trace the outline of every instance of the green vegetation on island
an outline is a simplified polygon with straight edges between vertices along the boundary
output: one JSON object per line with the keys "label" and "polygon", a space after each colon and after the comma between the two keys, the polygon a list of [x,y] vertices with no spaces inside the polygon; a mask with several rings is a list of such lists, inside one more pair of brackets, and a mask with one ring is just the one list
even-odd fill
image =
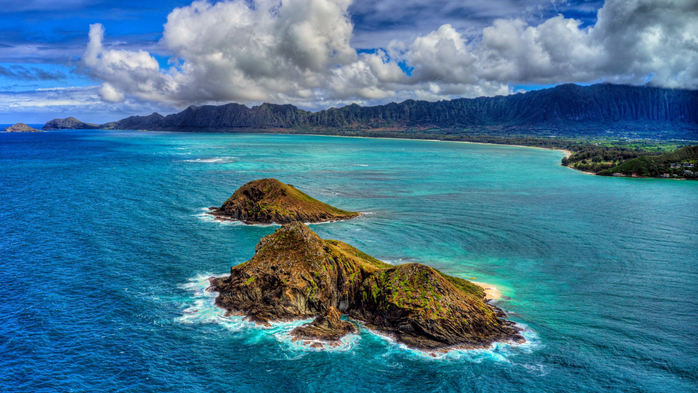
{"label": "green vegetation on island", "polygon": [[221,207],[212,207],[209,213],[222,220],[236,220],[251,224],[260,223],[264,224],[277,223],[281,224],[296,221],[313,223],[342,220],[357,217],[360,213],[342,210],[329,205],[307,195],[291,185],[285,184],[276,179],[260,179],[248,183],[239,188]]}
{"label": "green vegetation on island", "polygon": [[251,320],[264,324],[274,321],[286,321],[316,317],[315,321],[295,329],[290,333],[295,339],[311,343],[319,341],[334,343],[343,336],[356,330],[352,323],[338,319],[341,313],[373,330],[392,336],[395,340],[410,347],[425,350],[446,350],[450,348],[484,348],[497,341],[513,341],[520,342],[524,340],[513,323],[500,318],[504,316],[501,310],[485,302],[483,290],[468,281],[446,275],[428,266],[415,263],[393,266],[380,261],[345,243],[335,240],[323,240],[302,223],[293,222],[284,225],[273,233],[261,239],[251,260],[231,268],[230,276],[211,279],[211,290],[218,292],[216,303],[231,314],[245,315]]}

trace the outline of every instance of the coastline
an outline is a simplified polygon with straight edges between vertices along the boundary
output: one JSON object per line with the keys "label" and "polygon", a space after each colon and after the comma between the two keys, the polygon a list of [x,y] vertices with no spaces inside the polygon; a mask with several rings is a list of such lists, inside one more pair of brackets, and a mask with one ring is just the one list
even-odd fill
{"label": "coastline", "polygon": [[496,286],[483,282],[470,281],[474,284],[482,288],[485,292],[485,300],[491,300],[496,301],[500,299],[502,295],[498,288]]}
{"label": "coastline", "polygon": [[[403,140],[420,141],[431,142],[452,143],[473,144],[482,145],[501,146],[518,147],[538,149],[552,151],[559,151],[564,153],[566,158],[574,154],[570,151],[565,149],[559,149],[534,146],[498,143],[463,141],[451,140],[429,139],[412,138],[402,137],[376,137],[366,136],[344,135],[309,134],[283,133],[270,133],[277,135],[287,135],[291,136],[296,135],[327,137],[352,138],[369,139],[396,140]],[[261,133],[248,133],[253,135]]]}

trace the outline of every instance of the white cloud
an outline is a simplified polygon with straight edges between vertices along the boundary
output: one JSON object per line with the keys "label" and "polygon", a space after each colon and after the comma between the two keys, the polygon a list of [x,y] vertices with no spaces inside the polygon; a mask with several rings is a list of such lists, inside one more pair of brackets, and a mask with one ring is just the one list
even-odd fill
{"label": "white cloud", "polygon": [[106,102],[114,103],[123,102],[125,99],[125,94],[117,90],[110,84],[105,82],[99,89],[98,92],[99,96]]}
{"label": "white cloud", "polygon": [[[251,6],[243,0],[223,1],[212,4],[204,0],[172,11],[165,25],[161,45],[172,53],[172,66],[164,70],[148,52],[110,49],[103,45],[104,28],[100,25],[91,25],[89,43],[82,60],[92,76],[105,82],[98,93],[106,102],[119,102],[132,98],[181,106],[193,103],[234,101],[249,103],[265,101],[300,104],[307,107],[335,105],[350,102],[373,103],[410,98],[437,99],[510,93],[512,85],[608,81],[642,83],[648,79],[661,86],[698,88],[698,3],[693,0],[608,0],[599,12],[597,24],[584,29],[579,21],[558,15],[534,26],[520,19],[499,19],[472,38],[448,24],[408,42],[394,41],[384,50],[360,54],[351,46],[353,28],[348,12],[351,0],[258,0]],[[411,77],[403,72],[398,62],[413,69]]]}
{"label": "white cloud", "polygon": [[101,86],[88,86],[84,87],[54,88],[37,89],[32,91],[0,92],[0,123],[10,123],[23,122],[33,124],[44,123],[52,118],[73,116],[86,122],[102,123],[108,120],[116,120],[136,114],[152,113],[154,111],[172,111],[172,107],[166,107],[153,103],[145,103],[141,101],[127,98],[123,102],[115,103],[106,102],[97,94]]}

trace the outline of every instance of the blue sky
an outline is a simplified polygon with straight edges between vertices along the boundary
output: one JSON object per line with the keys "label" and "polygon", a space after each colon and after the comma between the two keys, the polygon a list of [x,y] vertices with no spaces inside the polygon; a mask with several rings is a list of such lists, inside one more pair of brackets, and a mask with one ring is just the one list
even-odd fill
{"label": "blue sky", "polygon": [[[372,104],[409,99],[439,99],[513,93],[571,82],[586,84],[604,81],[631,83],[656,80],[667,87],[693,87],[694,72],[679,59],[671,61],[671,74],[654,73],[657,64],[625,69],[622,59],[614,59],[616,40],[619,48],[633,31],[618,34],[606,23],[597,23],[597,13],[603,6],[610,20],[624,18],[631,22],[650,18],[670,38],[684,37],[695,38],[696,7],[683,0],[624,0],[604,1],[492,0],[486,2],[466,0],[288,0],[266,10],[268,0],[224,0],[217,9],[213,2],[194,4],[181,0],[146,1],[122,0],[5,0],[0,18],[0,105],[0,124],[21,120],[36,123],[74,114],[82,115],[86,121],[101,122],[153,110],[170,113],[191,104],[235,101],[251,105],[265,101],[295,104],[312,110],[349,103]],[[295,2],[300,9],[327,4],[336,14],[320,14],[320,18],[336,17],[342,30],[320,24],[287,42],[277,22],[266,15],[282,7],[277,19],[307,27],[315,21],[292,13]],[[209,49],[205,41],[197,41],[195,48],[181,33],[215,38],[198,14],[225,12],[230,21],[230,34]],[[248,47],[239,37],[249,35],[250,54],[261,53],[259,66],[278,63],[272,74],[260,77],[241,66]],[[96,59],[89,65],[84,59],[91,24],[104,29]],[[584,41],[578,52],[588,51],[594,62],[566,53],[565,46]],[[324,34],[337,34],[315,54],[313,47]],[[177,8],[192,12],[179,20],[168,23],[168,18]],[[226,58],[214,65],[202,63],[199,58],[217,54]],[[691,43],[684,39],[675,44],[692,56]],[[254,46],[263,39],[267,41],[279,39],[273,48]],[[570,35],[556,43],[558,31]],[[534,56],[535,52],[548,63],[540,65]],[[271,36],[260,33],[263,29],[275,29]],[[171,70],[170,60],[181,66]],[[284,50],[294,44],[294,54]],[[154,71],[149,58],[159,65]],[[184,64],[199,71],[185,70]],[[447,63],[450,69],[438,68]]]}

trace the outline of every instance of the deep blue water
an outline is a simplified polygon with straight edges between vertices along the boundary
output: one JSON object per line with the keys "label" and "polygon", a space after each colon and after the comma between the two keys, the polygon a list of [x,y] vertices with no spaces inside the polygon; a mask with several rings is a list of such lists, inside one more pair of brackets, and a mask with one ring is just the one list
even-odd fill
{"label": "deep blue water", "polygon": [[[0,135],[0,391],[17,392],[89,391],[371,392],[620,391],[698,391],[698,182],[594,177],[559,166],[562,153],[538,149],[439,142],[322,137],[83,131]],[[436,359],[403,348],[365,331],[335,351],[318,351],[294,346],[285,337],[292,323],[261,330],[235,318],[225,318],[204,290],[207,276],[226,274],[231,266],[251,258],[258,240],[276,228],[221,224],[202,216],[203,208],[221,204],[241,184],[262,177],[275,177],[338,207],[370,213],[354,221],[310,226],[323,237],[343,240],[390,263],[422,262],[451,274],[496,284],[507,298],[497,303],[527,329],[528,343],[520,346],[501,345],[486,351],[463,351]]]}

